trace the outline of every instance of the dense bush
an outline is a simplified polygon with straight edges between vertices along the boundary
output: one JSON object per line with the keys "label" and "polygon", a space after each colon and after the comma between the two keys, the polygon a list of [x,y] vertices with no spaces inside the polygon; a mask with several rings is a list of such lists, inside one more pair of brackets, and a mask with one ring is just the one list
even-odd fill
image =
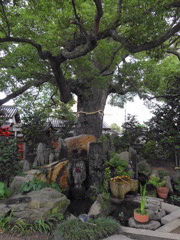
{"label": "dense bush", "polygon": [[58,225],[54,233],[54,240],[59,240],[63,238],[63,240],[86,240],[84,239],[93,240],[98,240],[106,237],[119,232],[120,228],[120,227],[119,223],[115,220],[111,218],[97,218],[99,219],[92,220],[89,222],[81,222],[83,221],[77,219],[73,219],[67,220],[62,223]]}
{"label": "dense bush", "polygon": [[5,182],[8,187],[11,178],[16,175],[20,168],[19,163],[20,160],[18,150],[17,144],[16,140],[12,138],[2,137],[0,139],[0,161],[0,180],[1,182]]}

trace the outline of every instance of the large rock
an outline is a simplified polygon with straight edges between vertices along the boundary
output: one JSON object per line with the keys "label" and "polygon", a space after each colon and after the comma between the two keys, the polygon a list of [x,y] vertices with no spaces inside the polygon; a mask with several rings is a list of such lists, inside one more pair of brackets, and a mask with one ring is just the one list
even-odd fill
{"label": "large rock", "polygon": [[76,136],[74,137],[66,138],[65,141],[68,153],[68,157],[71,158],[72,158],[73,152],[75,152],[79,155],[84,151],[86,151],[87,152],[89,148],[89,143],[94,142],[96,142],[96,140],[95,136],[91,135],[88,135],[84,134],[82,135]]}
{"label": "large rock", "polygon": [[29,178],[27,179],[31,180],[34,178],[35,178],[42,181],[51,183],[52,182],[56,182],[64,192],[68,187],[68,179],[69,175],[68,166],[69,161],[67,160],[63,161],[57,161],[49,164],[43,167],[42,166],[42,170],[31,170],[25,173],[27,174],[26,178]]}
{"label": "large rock", "polygon": [[67,160],[63,161],[60,161],[54,162],[45,166],[45,167],[47,170],[47,178],[48,182],[56,182],[64,192],[68,187],[68,182],[69,174],[68,165],[69,161]]}
{"label": "large rock", "polygon": [[99,217],[103,217],[107,216],[114,211],[115,207],[109,202],[111,201],[104,200],[103,196],[100,194],[90,208],[89,213],[88,211],[88,216]]}
{"label": "large rock", "polygon": [[30,180],[26,178],[21,176],[15,176],[10,186],[11,190],[12,190],[13,194],[15,194],[19,193],[19,191],[24,183],[30,182],[28,181]]}
{"label": "large rock", "polygon": [[32,191],[25,195],[19,194],[14,196],[10,199],[5,201],[4,205],[4,209],[11,209],[13,212],[13,217],[16,219],[22,219],[27,222],[34,222],[34,221],[42,219],[42,220],[46,220],[53,214],[60,213],[64,214],[70,202],[65,195],[52,188],[45,188],[39,191]]}
{"label": "large rock", "polygon": [[172,194],[173,192],[173,188],[171,182],[171,177],[169,176],[164,176],[164,178],[166,185],[164,186],[168,187],[169,190]]}
{"label": "large rock", "polygon": [[37,148],[37,152],[36,161],[38,166],[40,166],[48,163],[49,161],[49,152],[47,147],[46,144],[43,143],[39,143]]}
{"label": "large rock", "polygon": [[150,165],[151,164],[149,164],[145,161],[140,161],[138,164],[138,171],[141,173],[146,174],[144,175],[148,176],[152,173],[152,169]]}

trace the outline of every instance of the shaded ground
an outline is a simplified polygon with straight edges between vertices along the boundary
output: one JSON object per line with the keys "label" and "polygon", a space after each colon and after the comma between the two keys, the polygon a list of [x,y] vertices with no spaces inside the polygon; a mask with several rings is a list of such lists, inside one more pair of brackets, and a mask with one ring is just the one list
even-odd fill
{"label": "shaded ground", "polygon": [[16,234],[0,233],[0,240],[51,240],[53,239],[52,236],[47,236],[47,234],[41,233],[34,233],[22,236],[17,234]]}

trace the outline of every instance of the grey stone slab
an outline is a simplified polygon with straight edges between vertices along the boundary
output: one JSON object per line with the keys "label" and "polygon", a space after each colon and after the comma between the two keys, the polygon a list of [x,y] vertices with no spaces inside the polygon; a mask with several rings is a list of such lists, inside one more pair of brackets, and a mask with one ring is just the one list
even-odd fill
{"label": "grey stone slab", "polygon": [[160,227],[161,225],[159,221],[151,220],[149,222],[145,223],[139,223],[136,221],[135,221],[133,217],[129,219],[128,224],[131,228],[132,227],[139,229],[145,229],[154,230]]}
{"label": "grey stone slab", "polygon": [[180,209],[180,207],[173,205],[163,202],[161,204],[162,209],[163,209],[168,213],[174,212],[175,211],[179,209]]}
{"label": "grey stone slab", "polygon": [[155,231],[162,232],[168,232],[166,233],[171,232],[172,232],[172,231],[180,226],[180,219],[176,219],[166,224],[155,230]]}
{"label": "grey stone slab", "polygon": [[126,227],[121,227],[121,229],[123,232],[124,233],[131,237],[136,238],[139,240],[179,240],[180,238],[180,234],[168,233],[159,232],[150,230],[138,229]]}
{"label": "grey stone slab", "polygon": [[164,225],[176,219],[180,218],[180,207],[178,210],[174,211],[169,214],[165,216],[161,219],[161,223]]}
{"label": "grey stone slab", "polygon": [[117,234],[119,235],[113,235],[107,238],[106,238],[102,240],[130,240],[133,238],[130,238],[121,234]]}

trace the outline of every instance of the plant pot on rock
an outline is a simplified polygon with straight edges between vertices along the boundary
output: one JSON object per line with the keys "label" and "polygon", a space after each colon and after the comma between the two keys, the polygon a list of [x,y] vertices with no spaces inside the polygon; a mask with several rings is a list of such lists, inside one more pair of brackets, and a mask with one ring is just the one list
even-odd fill
{"label": "plant pot on rock", "polygon": [[148,184],[152,184],[155,188],[156,186],[156,189],[157,193],[160,198],[165,199],[167,198],[169,191],[169,190],[166,186],[165,187],[166,183],[165,181],[160,179],[160,178],[155,176],[151,176],[148,182]]}
{"label": "plant pot on rock", "polygon": [[147,199],[146,194],[146,185],[142,186],[141,184],[140,187],[140,191],[141,195],[140,202],[140,208],[134,209],[134,218],[137,222],[144,223],[148,222],[149,220],[149,214],[147,210],[145,208]]}

